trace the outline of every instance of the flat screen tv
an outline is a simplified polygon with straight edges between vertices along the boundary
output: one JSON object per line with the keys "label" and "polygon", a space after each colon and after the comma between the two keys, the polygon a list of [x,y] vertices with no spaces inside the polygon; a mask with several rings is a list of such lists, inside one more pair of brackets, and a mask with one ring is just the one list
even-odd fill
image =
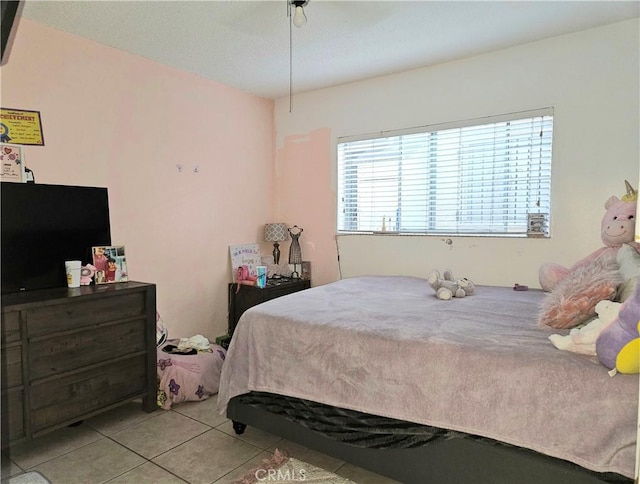
{"label": "flat screen tv", "polygon": [[14,1],[10,0],[2,0],[0,3],[0,64],[4,65],[8,59],[11,44],[16,31],[16,26],[24,3],[18,0]]}
{"label": "flat screen tv", "polygon": [[91,246],[111,244],[108,194],[107,188],[5,182],[0,184],[0,269],[2,293],[6,293],[67,286],[64,264],[65,260],[81,260],[83,265],[92,261]]}

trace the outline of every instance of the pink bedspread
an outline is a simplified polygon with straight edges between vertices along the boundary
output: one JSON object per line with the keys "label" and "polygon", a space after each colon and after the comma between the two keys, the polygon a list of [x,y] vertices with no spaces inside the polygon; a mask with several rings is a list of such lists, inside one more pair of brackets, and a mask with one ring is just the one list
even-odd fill
{"label": "pink bedspread", "polygon": [[519,292],[508,288],[479,286],[474,296],[448,301],[437,300],[425,279],[409,277],[372,276],[347,279],[268,301],[245,312],[236,329],[222,373],[218,402],[220,412],[224,412],[230,398],[251,391],[271,392],[365,412],[484,436],[570,461],[598,472],[616,472],[633,478],[638,408],[638,375],[608,375],[607,370],[593,358],[557,350],[548,339],[549,332],[536,326],[536,317],[544,292],[532,290]]}

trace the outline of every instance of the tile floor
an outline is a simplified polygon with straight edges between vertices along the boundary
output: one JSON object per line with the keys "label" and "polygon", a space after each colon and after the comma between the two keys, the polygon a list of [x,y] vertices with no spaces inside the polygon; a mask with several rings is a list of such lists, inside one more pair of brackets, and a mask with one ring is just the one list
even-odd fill
{"label": "tile floor", "polygon": [[170,411],[159,410],[149,414],[142,410],[140,402],[133,402],[88,420],[75,427],[67,427],[45,435],[29,443],[21,444],[12,448],[8,455],[2,454],[1,478],[3,482],[26,471],[38,471],[53,484],[90,484],[107,483],[120,484],[167,483],[220,484],[233,482],[255,468],[277,448],[286,449],[291,456],[335,473],[361,484],[389,484],[395,481],[250,427],[240,436],[236,436],[230,421],[217,413],[215,396],[201,402],[187,402],[177,405]]}

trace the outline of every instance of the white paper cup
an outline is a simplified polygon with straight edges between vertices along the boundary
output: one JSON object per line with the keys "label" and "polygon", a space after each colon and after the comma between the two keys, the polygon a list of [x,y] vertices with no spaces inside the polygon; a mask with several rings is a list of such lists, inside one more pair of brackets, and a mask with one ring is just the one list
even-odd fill
{"label": "white paper cup", "polygon": [[258,266],[256,267],[257,275],[257,287],[263,288],[266,287],[267,273],[267,266]]}
{"label": "white paper cup", "polygon": [[78,260],[73,260],[71,261],[65,261],[65,267],[66,271],[67,283],[69,288],[75,288],[80,287],[80,277],[82,261]]}

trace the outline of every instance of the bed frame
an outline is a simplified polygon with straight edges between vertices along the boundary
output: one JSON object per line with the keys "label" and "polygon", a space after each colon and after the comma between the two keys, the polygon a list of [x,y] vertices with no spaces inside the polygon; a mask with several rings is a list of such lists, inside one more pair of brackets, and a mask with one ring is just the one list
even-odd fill
{"label": "bed frame", "polygon": [[422,482],[441,484],[462,484],[466,483],[483,484],[557,484],[595,484],[608,482],[633,483],[631,479],[615,474],[597,474],[571,463],[535,452],[510,446],[491,445],[486,442],[466,439],[453,439],[440,441],[427,446],[409,449],[371,449],[358,447],[337,441],[257,406],[240,402],[235,398],[228,403],[227,417],[233,421],[233,428],[237,434],[242,434],[247,426],[254,427],[352,464],[405,483]]}

